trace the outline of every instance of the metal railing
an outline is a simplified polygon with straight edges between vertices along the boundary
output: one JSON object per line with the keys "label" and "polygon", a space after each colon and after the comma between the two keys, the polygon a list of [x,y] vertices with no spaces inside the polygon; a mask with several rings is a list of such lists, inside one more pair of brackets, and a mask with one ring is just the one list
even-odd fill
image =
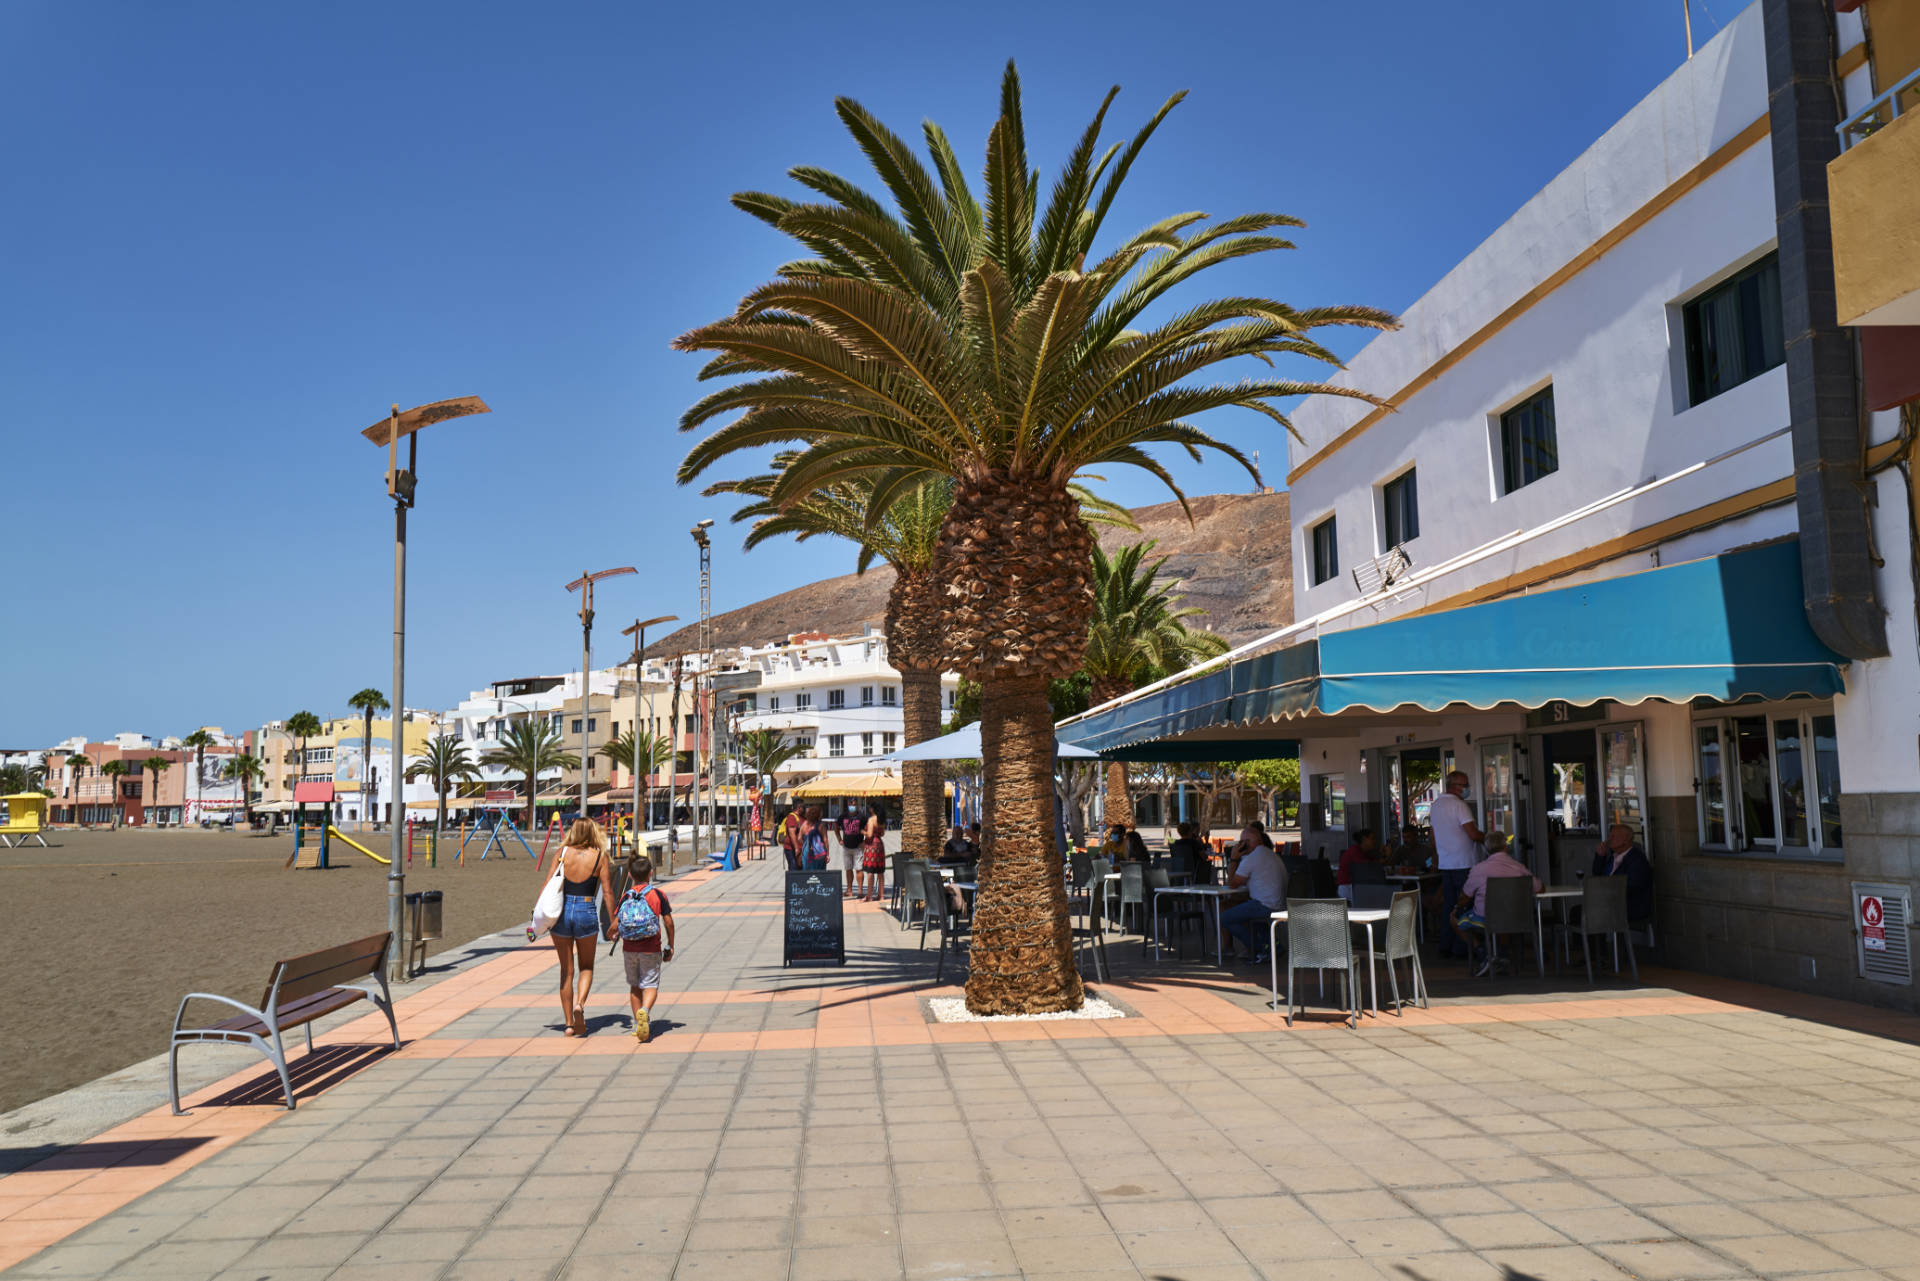
{"label": "metal railing", "polygon": [[1920,101],[1920,70],[1916,70],[1874,99],[1862,109],[1836,127],[1842,151],[1890,124],[1901,115],[1904,109]]}

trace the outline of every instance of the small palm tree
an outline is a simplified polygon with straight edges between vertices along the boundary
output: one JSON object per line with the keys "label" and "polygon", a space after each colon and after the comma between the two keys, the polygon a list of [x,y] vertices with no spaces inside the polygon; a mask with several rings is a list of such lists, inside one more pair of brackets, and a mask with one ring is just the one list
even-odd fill
{"label": "small palm tree", "polygon": [[[215,741],[205,728],[199,728],[182,740],[182,746],[193,750],[195,754],[195,765],[193,777],[196,792],[204,789],[204,759],[207,748],[215,745]],[[183,822],[186,818],[185,807],[185,790],[183,786]]]}
{"label": "small palm tree", "polygon": [[560,734],[546,723],[528,719],[514,722],[500,736],[500,746],[489,751],[483,759],[483,764],[497,766],[523,774],[526,783],[528,804],[527,825],[529,833],[537,826],[537,795],[539,774],[554,769],[578,769],[581,761],[577,755],[563,750]]}
{"label": "small palm tree", "polygon": [[288,718],[285,728],[299,743],[295,769],[293,773],[293,782],[297,783],[303,778],[307,761],[307,739],[322,732],[322,725],[318,718],[309,711],[302,710]]}
{"label": "small palm tree", "polygon": [[248,753],[235,754],[225,765],[223,777],[237,782],[242,792],[244,819],[247,826],[251,828],[252,800],[252,782],[265,772],[259,759]]}
{"label": "small palm tree", "polygon": [[[674,758],[669,736],[664,734],[643,736],[636,741],[633,731],[629,728],[601,749],[614,766],[627,769],[635,779],[646,780],[663,768],[670,766]],[[636,832],[644,821],[644,816],[636,814],[634,821]],[[669,789],[673,782],[669,778]]]}
{"label": "small palm tree", "polygon": [[447,795],[456,782],[477,777],[480,772],[464,742],[450,734],[440,734],[427,742],[425,753],[407,766],[405,777],[409,780],[425,778],[431,781],[438,799],[438,814],[436,822],[436,834],[444,831],[447,800]]}
{"label": "small palm tree", "polygon": [[[743,757],[753,771],[757,781],[764,780],[762,786],[770,789],[775,785],[774,776],[782,766],[805,753],[807,749],[801,743],[785,741],[783,731],[771,728],[745,732],[737,737]],[[941,782],[936,763],[929,762],[935,769],[933,780],[937,795]]]}
{"label": "small palm tree", "polygon": [[[1145,559],[1155,545],[1154,541],[1123,545],[1111,558],[1097,543],[1092,547],[1094,606],[1082,669],[1092,681],[1091,696],[1095,704],[1118,698],[1142,685],[1227,651],[1227,641],[1211,632],[1189,628],[1184,620],[1204,613],[1198,608],[1180,607],[1176,581],[1162,579],[1159,572],[1169,558]],[[1115,761],[1107,764],[1103,804],[1108,823],[1132,821],[1126,763]]]}
{"label": "small palm tree", "polygon": [[80,822],[79,783],[83,771],[93,766],[91,758],[83,754],[75,753],[67,757],[65,763],[72,771],[73,782],[72,789],[72,813],[70,817],[77,826]]}
{"label": "small palm tree", "polygon": [[[372,743],[371,735],[373,715],[389,710],[390,705],[381,691],[370,687],[360,691],[347,700],[349,707],[362,711],[363,719],[361,774],[363,803],[361,811],[363,820],[370,821],[374,812],[373,805],[371,765]],[[399,719],[397,717],[390,737],[396,745],[393,749],[395,762],[405,758],[399,745],[401,738]],[[393,821],[400,821],[396,815]]]}
{"label": "small palm tree", "polygon": [[[982,734],[987,793],[994,798],[995,838],[983,864],[966,1003],[976,1014],[1035,1013],[1079,1007],[1084,991],[1073,961],[1064,872],[1051,817],[1053,758],[1048,681],[1079,669],[1093,609],[1091,539],[1069,491],[1073,476],[1110,463],[1141,467],[1182,496],[1151,446],[1219,452],[1254,471],[1249,458],[1193,423],[1208,410],[1237,406],[1292,430],[1277,402],[1323,393],[1382,403],[1362,390],[1268,375],[1276,357],[1294,356],[1337,368],[1338,358],[1309,334],[1328,325],[1392,327],[1388,313],[1349,305],[1300,309],[1273,299],[1230,295],[1176,310],[1167,295],[1208,268],[1293,245],[1274,232],[1303,224],[1279,213],[1251,213],[1207,226],[1198,212],[1168,216],[1099,254],[1094,247],[1125,178],[1177,94],[1126,145],[1099,146],[1111,92],[1073,148],[1048,196],[1027,156],[1018,75],[1009,63],[986,147],[985,200],[976,199],[943,131],[924,126],[932,167],[860,105],[841,98],[836,110],[886,185],[896,210],[837,175],[807,167],[791,175],[827,198],[819,204],[748,192],[734,202],[796,238],[814,256],[782,267],[728,317],[681,336],[679,349],[712,354],[705,377],[747,377],[701,399],[682,416],[689,431],[738,412],[693,449],[680,467],[683,484],[735,451],[799,447],[768,499],[783,510],[821,487],[857,476],[872,478],[869,520],[929,478],[949,477],[955,489],[933,557],[943,581],[941,665],[983,683]],[[1250,361],[1260,362],[1254,378],[1199,381]]]}
{"label": "small palm tree", "polygon": [[99,768],[99,773],[109,779],[115,814],[112,827],[117,830],[124,818],[124,800],[121,796],[119,780],[129,772],[125,761],[114,759],[105,762]]}
{"label": "small palm tree", "polygon": [[153,825],[158,826],[157,805],[159,799],[160,781],[162,774],[172,767],[173,762],[163,756],[155,755],[146,759],[142,764],[142,768],[151,774],[153,779],[153,789],[149,798],[150,802],[145,808],[156,812]]}

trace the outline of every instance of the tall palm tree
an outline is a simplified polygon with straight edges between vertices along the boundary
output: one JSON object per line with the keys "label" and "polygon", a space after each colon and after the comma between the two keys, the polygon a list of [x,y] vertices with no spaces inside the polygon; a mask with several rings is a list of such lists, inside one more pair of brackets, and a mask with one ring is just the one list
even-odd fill
{"label": "tall palm tree", "polygon": [[[738,736],[742,756],[752,771],[756,781],[764,787],[771,788],[777,770],[790,761],[804,754],[807,749],[800,743],[785,740],[784,731],[769,728],[745,732]],[[936,795],[942,783],[937,772],[933,775]]]}
{"label": "tall palm tree", "polygon": [[[1179,583],[1159,578],[1168,557],[1145,561],[1155,542],[1125,544],[1111,557],[1096,543],[1092,549],[1094,600],[1087,645],[1081,666],[1092,682],[1091,697],[1096,705],[1122,696],[1135,688],[1227,651],[1227,641],[1213,633],[1187,627],[1185,620],[1205,612],[1195,607],[1181,607],[1174,591]],[[1133,820],[1124,761],[1107,762],[1103,804],[1108,823]]]}
{"label": "tall palm tree", "polygon": [[72,771],[72,812],[70,816],[76,826],[80,824],[79,784],[83,771],[93,765],[92,759],[84,754],[77,753],[67,756],[65,763]]}
{"label": "tall palm tree", "polygon": [[121,796],[119,780],[129,772],[127,764],[118,758],[104,762],[99,768],[99,773],[110,780],[110,793],[114,806],[113,830],[117,830],[124,819],[124,800]]}
{"label": "tall palm tree", "polygon": [[322,732],[322,724],[311,711],[302,710],[289,717],[285,725],[286,731],[296,739],[299,744],[293,778],[294,783],[298,783],[304,776],[307,759],[307,739]]}
{"label": "tall palm tree", "polygon": [[252,801],[252,782],[263,775],[264,770],[260,760],[251,754],[242,752],[235,755],[225,763],[224,777],[239,784],[242,794],[244,822],[251,829]]}
{"label": "tall palm tree", "polygon": [[[373,807],[371,764],[371,731],[373,715],[389,710],[390,705],[381,691],[370,687],[363,689],[347,700],[349,706],[361,711],[363,716],[362,757],[360,764],[363,802],[361,812],[364,821],[370,821],[374,812]],[[405,759],[399,744],[401,740],[401,718],[395,718],[394,727],[390,737],[394,743],[393,760],[397,764]],[[392,821],[399,822],[399,816],[393,816]]]}
{"label": "tall palm tree", "polygon": [[[601,749],[613,766],[624,768],[637,778],[645,781],[665,767],[669,772],[668,786],[671,795],[672,782],[671,767],[674,757],[670,736],[663,734],[642,736],[636,741],[633,729],[624,731]],[[636,813],[634,820],[636,833],[641,830],[645,817]]]}
{"label": "tall palm tree", "polygon": [[34,792],[39,789],[44,778],[44,770],[39,766],[8,765],[0,768],[0,795]]}
{"label": "tall palm tree", "polygon": [[[215,745],[215,740],[203,726],[187,736],[182,740],[182,746],[193,750],[195,754],[193,780],[197,799],[205,799],[199,795],[204,789],[204,759],[207,748]],[[185,798],[186,790],[183,786],[183,821],[186,821]]]}
{"label": "tall palm tree", "polygon": [[[159,797],[161,775],[172,767],[173,762],[163,756],[152,755],[143,762],[141,768],[153,776],[153,789],[149,799],[150,803],[144,806],[143,810],[152,811],[156,810]],[[154,825],[158,825],[157,815],[154,820]]]}
{"label": "tall palm tree", "polygon": [[478,777],[480,772],[465,743],[451,734],[439,734],[427,742],[425,753],[406,767],[405,779],[429,778],[438,799],[436,835],[444,831],[447,799],[448,793],[457,782]]}
{"label": "tall palm tree", "polygon": [[575,769],[581,767],[578,755],[563,750],[560,734],[546,723],[527,719],[511,723],[501,734],[499,746],[489,751],[482,759],[484,764],[497,766],[522,773],[526,781],[528,807],[527,829],[530,834],[537,826],[537,803],[538,775],[550,769]]}
{"label": "tall palm tree", "polygon": [[1110,92],[1046,195],[1027,159],[1018,75],[1009,63],[986,146],[985,199],[976,199],[943,131],[924,126],[933,169],[855,101],[839,99],[836,110],[889,191],[896,212],[840,176],[805,167],[792,176],[828,199],[820,204],[749,192],[734,202],[797,238],[814,257],[785,265],[726,318],[682,335],[680,350],[714,353],[704,377],[748,377],[706,396],[682,416],[685,430],[743,411],[697,444],[680,468],[683,484],[735,451],[800,446],[768,499],[783,510],[819,487],[855,476],[871,477],[870,520],[930,478],[950,477],[955,489],[933,557],[943,589],[942,664],[983,683],[982,752],[996,828],[983,867],[966,1001],[977,1014],[1038,1012],[1078,1007],[1083,989],[1073,962],[1061,859],[1053,837],[1052,738],[1046,683],[1079,667],[1092,610],[1091,539],[1068,490],[1074,475],[1109,463],[1141,467],[1185,499],[1149,446],[1220,451],[1253,471],[1250,459],[1189,421],[1212,408],[1242,407],[1292,430],[1275,401],[1324,392],[1380,403],[1360,390],[1272,376],[1196,383],[1222,365],[1294,355],[1335,367],[1339,360],[1309,334],[1325,325],[1392,326],[1388,313],[1352,305],[1303,309],[1260,297],[1228,296],[1143,318],[1177,286],[1222,263],[1293,246],[1274,230],[1302,225],[1295,217],[1259,212],[1210,224],[1198,212],[1168,216],[1096,256],[1095,244],[1121,185],[1153,131],[1183,95],[1172,97],[1128,143],[1099,150]]}

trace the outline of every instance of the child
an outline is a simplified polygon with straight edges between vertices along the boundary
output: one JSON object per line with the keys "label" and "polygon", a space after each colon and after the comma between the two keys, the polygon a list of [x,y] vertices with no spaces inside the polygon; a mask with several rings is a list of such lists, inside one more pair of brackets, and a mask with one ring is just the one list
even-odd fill
{"label": "child", "polygon": [[[632,886],[623,898],[616,925],[623,939],[623,957],[629,985],[635,1040],[644,1044],[650,1040],[650,1016],[657,994],[662,963],[673,959],[675,932],[670,903],[663,892],[650,884],[654,868],[649,858],[638,854],[627,861]],[[654,918],[651,935],[633,936],[647,928],[643,923],[647,913],[630,904],[631,899],[642,901]]]}

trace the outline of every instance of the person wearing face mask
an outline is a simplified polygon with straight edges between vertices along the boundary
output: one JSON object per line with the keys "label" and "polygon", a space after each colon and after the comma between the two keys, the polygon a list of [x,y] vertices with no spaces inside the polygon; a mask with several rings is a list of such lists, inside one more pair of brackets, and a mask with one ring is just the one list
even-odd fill
{"label": "person wearing face mask", "polygon": [[[1486,839],[1466,798],[1469,794],[1469,777],[1457,769],[1446,776],[1444,792],[1431,803],[1429,818],[1441,880],[1441,902],[1444,909],[1459,900],[1469,873],[1480,857],[1480,844]],[[1468,956],[1465,943],[1450,931],[1440,931],[1438,938],[1440,956]]]}

